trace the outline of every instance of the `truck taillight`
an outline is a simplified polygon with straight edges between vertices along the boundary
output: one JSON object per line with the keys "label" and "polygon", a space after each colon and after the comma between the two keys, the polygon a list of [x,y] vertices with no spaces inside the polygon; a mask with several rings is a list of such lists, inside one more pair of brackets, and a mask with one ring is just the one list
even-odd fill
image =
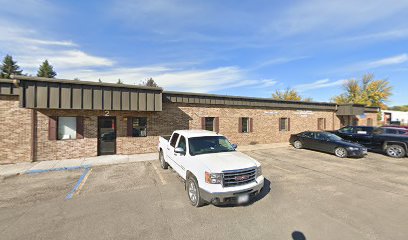
{"label": "truck taillight", "polygon": [[211,184],[221,184],[222,180],[222,174],[218,173],[213,173],[205,172],[205,182]]}

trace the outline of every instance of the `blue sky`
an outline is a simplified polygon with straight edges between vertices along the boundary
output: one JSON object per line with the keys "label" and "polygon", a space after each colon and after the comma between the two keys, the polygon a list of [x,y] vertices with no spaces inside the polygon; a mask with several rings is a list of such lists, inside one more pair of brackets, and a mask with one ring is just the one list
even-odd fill
{"label": "blue sky", "polygon": [[127,84],[137,84],[152,76],[165,90],[188,91],[260,97],[269,97],[276,89],[295,88],[305,97],[311,97],[317,101],[327,101],[342,91],[342,84],[345,79],[359,78],[366,73],[373,73],[378,78],[388,78],[395,90],[389,105],[408,104],[406,90],[408,86],[408,0],[379,1],[349,0],[267,1],[226,1],[209,0],[201,1],[163,0],[145,1],[133,0],[109,1],[105,0],[91,1],[0,0],[0,56],[11,53],[26,73],[33,74],[44,59],[48,59],[54,66],[60,78],[115,82],[119,78]]}

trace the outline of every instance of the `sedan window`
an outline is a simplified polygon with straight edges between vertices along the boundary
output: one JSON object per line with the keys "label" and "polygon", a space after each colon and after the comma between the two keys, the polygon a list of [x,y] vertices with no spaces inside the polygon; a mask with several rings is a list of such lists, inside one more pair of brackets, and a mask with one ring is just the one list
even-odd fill
{"label": "sedan window", "polygon": [[320,140],[327,140],[328,139],[327,135],[323,133],[317,133],[319,132],[315,133],[315,139]]}
{"label": "sedan window", "polygon": [[344,133],[353,133],[353,127],[345,127],[341,129],[340,128],[339,132]]}
{"label": "sedan window", "polygon": [[313,138],[313,133],[311,132],[304,132],[306,133],[302,133],[301,136],[302,137],[309,138]]}

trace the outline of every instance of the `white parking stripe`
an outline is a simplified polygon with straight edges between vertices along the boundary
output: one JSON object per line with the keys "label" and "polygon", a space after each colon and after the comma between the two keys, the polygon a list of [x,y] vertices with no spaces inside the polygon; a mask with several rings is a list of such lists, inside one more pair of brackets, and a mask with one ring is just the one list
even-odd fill
{"label": "white parking stripe", "polygon": [[285,169],[274,165],[269,165],[271,166],[284,171],[291,173],[296,173],[290,170]]}
{"label": "white parking stripe", "polygon": [[159,177],[161,182],[162,182],[163,185],[167,184],[166,180],[164,178],[157,167],[156,168],[155,164],[152,164],[154,169],[155,169],[156,172]]}

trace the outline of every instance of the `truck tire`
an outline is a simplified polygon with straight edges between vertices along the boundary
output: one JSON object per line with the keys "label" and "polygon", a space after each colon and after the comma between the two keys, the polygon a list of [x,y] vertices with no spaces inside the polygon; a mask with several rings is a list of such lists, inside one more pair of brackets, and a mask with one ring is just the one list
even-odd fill
{"label": "truck tire", "polygon": [[346,149],[342,147],[339,147],[335,149],[335,155],[340,158],[346,158],[347,156],[347,151]]}
{"label": "truck tire", "polygon": [[191,204],[195,207],[201,207],[203,204],[204,206],[204,200],[201,198],[198,184],[196,178],[193,176],[189,176],[186,183],[187,194],[189,198]]}
{"label": "truck tire", "polygon": [[168,169],[168,165],[169,166],[167,162],[166,162],[164,158],[163,152],[164,151],[160,150],[159,155],[160,164],[163,169]]}
{"label": "truck tire", "polygon": [[406,156],[406,152],[405,148],[399,145],[388,145],[385,150],[386,154],[391,157],[396,158],[401,158]]}

